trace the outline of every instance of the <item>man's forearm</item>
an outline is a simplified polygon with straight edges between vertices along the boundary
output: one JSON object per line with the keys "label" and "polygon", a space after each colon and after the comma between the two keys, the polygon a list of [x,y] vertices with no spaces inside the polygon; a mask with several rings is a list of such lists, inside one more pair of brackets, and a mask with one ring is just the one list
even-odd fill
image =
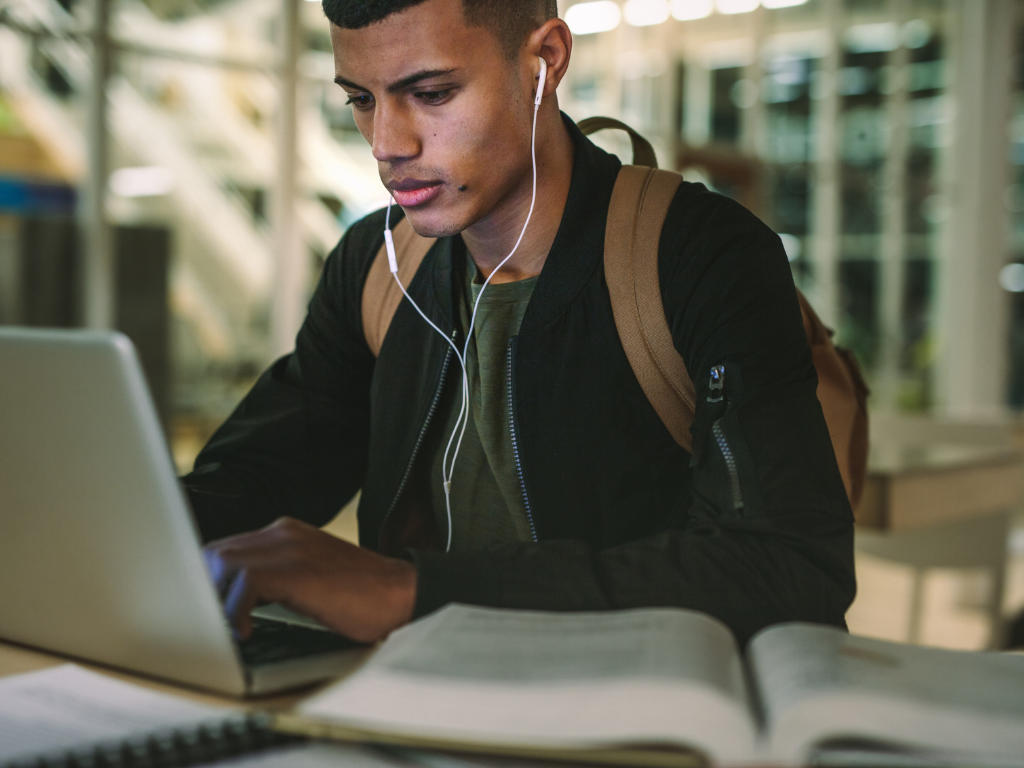
{"label": "man's forearm", "polygon": [[566,541],[492,547],[480,552],[451,554],[412,552],[419,573],[414,616],[420,616],[451,602],[510,608],[573,611],[621,609],[648,606],[673,606],[704,611],[727,623],[742,643],[763,627],[783,621],[801,620],[844,626],[844,614],[854,596],[853,574],[829,551],[842,552],[848,547],[852,533],[838,529],[820,542],[820,557],[812,557],[784,542],[780,536],[720,531],[709,535],[677,531],[597,552],[582,543]]}

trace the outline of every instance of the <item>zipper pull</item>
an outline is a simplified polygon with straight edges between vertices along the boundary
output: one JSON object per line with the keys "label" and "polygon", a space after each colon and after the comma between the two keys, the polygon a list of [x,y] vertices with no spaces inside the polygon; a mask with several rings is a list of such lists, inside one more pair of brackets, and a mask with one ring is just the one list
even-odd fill
{"label": "zipper pull", "polygon": [[712,403],[718,403],[723,401],[725,396],[724,388],[725,386],[725,367],[722,365],[715,365],[710,369],[709,388],[709,392],[707,398],[707,402]]}

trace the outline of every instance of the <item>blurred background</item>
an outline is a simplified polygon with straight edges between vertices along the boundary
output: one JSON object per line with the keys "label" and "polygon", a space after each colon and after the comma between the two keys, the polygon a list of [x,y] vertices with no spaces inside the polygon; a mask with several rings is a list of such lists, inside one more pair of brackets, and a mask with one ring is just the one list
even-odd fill
{"label": "blurred background", "polygon": [[[877,636],[952,647],[1024,645],[1024,630],[1013,618],[1024,604],[1024,528],[1021,524],[1024,381],[1024,0],[598,0],[558,4],[575,37],[572,66],[559,91],[560,106],[574,119],[604,114],[624,120],[653,141],[661,163],[740,201],[780,233],[797,283],[841,343],[854,352],[872,389],[871,481],[857,514],[860,593],[850,616],[851,629]],[[289,350],[323,262],[347,226],[387,200],[372,159],[334,78],[328,26],[318,2],[306,0],[0,0],[0,324],[123,329],[136,343],[178,467],[187,472],[201,446],[271,360]],[[601,135],[597,142],[630,161],[626,138]],[[333,529],[353,537],[350,510]]]}

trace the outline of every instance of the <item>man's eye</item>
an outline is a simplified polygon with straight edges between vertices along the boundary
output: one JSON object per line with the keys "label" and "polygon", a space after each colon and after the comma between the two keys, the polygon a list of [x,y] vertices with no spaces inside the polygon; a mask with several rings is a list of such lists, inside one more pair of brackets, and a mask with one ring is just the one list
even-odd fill
{"label": "man's eye", "polygon": [[436,105],[442,103],[448,99],[452,93],[452,89],[442,89],[444,90],[421,91],[416,93],[416,97],[423,102],[429,105]]}
{"label": "man's eye", "polygon": [[346,105],[351,105],[360,110],[366,110],[372,107],[373,101],[372,97],[365,94],[359,95],[350,95],[346,101]]}

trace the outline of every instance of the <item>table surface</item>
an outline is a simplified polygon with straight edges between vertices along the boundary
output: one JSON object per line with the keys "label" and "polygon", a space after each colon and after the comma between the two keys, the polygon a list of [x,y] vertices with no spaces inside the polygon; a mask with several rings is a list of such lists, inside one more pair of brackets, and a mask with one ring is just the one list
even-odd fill
{"label": "table surface", "polygon": [[927,528],[998,512],[1007,512],[1018,507],[1024,495],[1024,465],[1020,451],[1011,445],[945,441],[880,441],[872,444],[869,452],[867,481],[855,514],[860,528],[887,531],[896,531]]}
{"label": "table surface", "polygon": [[868,474],[888,476],[949,471],[981,466],[987,466],[1021,462],[1022,456],[1014,447],[950,443],[906,443],[887,442],[871,445],[868,460]]}

